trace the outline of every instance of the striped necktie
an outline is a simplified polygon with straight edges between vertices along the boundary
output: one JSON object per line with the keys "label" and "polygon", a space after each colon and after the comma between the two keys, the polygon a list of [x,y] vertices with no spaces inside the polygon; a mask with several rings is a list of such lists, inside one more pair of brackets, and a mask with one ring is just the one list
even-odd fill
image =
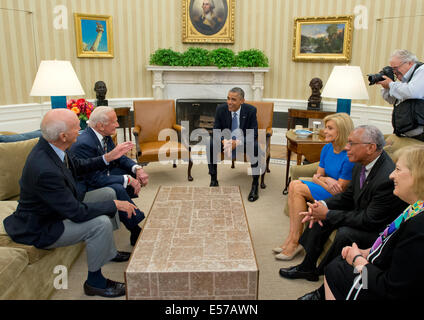
{"label": "striped necktie", "polygon": [[[105,138],[104,136],[102,140],[103,144],[103,149],[105,155],[108,151],[107,148],[108,150],[107,146],[108,136],[105,136]],[[111,175],[110,174],[109,165],[107,165],[107,176]]]}
{"label": "striped necktie", "polygon": [[102,140],[103,144],[103,149],[105,155],[108,151],[107,150],[107,136],[105,136],[105,138],[104,136]]}
{"label": "striped necktie", "polygon": [[236,139],[234,131],[238,129],[239,127],[237,113],[235,112],[234,111],[232,119],[231,128],[233,139]]}
{"label": "striped necktie", "polygon": [[363,165],[360,173],[360,188],[362,189],[363,186],[366,179],[366,167],[364,166]]}

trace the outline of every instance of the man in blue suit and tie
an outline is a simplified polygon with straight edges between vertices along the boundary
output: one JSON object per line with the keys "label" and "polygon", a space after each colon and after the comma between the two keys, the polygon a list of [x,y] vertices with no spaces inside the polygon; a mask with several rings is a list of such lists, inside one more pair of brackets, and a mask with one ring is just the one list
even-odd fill
{"label": "man in blue suit and tie", "polygon": [[214,125],[213,135],[207,148],[208,167],[211,178],[210,187],[218,186],[217,173],[217,154],[223,151],[228,159],[235,159],[241,155],[241,160],[244,161],[244,156],[246,153],[251,163],[253,181],[251,189],[247,199],[252,202],[258,200],[258,184],[259,176],[263,167],[263,153],[260,149],[258,143],[258,134],[257,111],[254,106],[244,103],[244,92],[241,88],[235,87],[230,90],[227,97],[227,103],[217,107]]}
{"label": "man in blue suit and tie", "polygon": [[[79,179],[77,186],[82,193],[104,187],[110,187],[114,189],[118,200],[124,200],[133,203],[132,198],[138,197],[141,187],[148,183],[148,176],[144,171],[142,167],[125,155],[113,161],[104,169],[93,172]],[[102,155],[115,147],[111,137],[119,126],[114,108],[102,106],[94,109],[89,120],[89,126],[79,136],[76,143],[70,149],[74,154],[81,158],[90,158]],[[130,241],[131,245],[135,245],[141,229],[138,225],[145,217],[143,212],[137,209],[135,215],[129,218],[125,212],[118,211],[120,220],[130,232]]]}

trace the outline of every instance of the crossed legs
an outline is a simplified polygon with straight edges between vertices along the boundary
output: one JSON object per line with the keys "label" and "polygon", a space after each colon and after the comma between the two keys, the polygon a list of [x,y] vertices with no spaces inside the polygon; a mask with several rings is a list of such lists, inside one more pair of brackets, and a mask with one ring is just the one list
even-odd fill
{"label": "crossed legs", "polygon": [[282,253],[287,256],[291,256],[294,252],[298,246],[300,237],[303,231],[303,226],[302,222],[303,217],[299,215],[299,213],[307,210],[306,202],[314,200],[307,185],[299,180],[295,180],[290,183],[289,187],[288,196],[288,203],[290,223],[289,233],[281,247],[283,249]]}

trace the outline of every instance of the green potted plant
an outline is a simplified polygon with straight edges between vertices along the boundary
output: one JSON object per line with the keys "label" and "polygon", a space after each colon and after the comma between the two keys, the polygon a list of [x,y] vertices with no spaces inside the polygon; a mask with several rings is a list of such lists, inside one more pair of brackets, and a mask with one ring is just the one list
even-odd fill
{"label": "green potted plant", "polygon": [[152,65],[169,66],[177,66],[181,65],[181,54],[172,50],[173,49],[157,49],[150,57],[150,62],[148,62]]}
{"label": "green potted plant", "polygon": [[252,49],[248,50],[240,51],[236,57],[236,66],[239,67],[269,67],[269,64],[268,59],[262,51],[257,49]]}
{"label": "green potted plant", "polygon": [[219,68],[230,68],[234,66],[235,66],[235,55],[233,51],[227,48],[219,48],[211,51],[209,54],[210,59],[213,65],[217,66]]}
{"label": "green potted plant", "polygon": [[209,57],[209,51],[205,49],[201,48],[196,48],[192,47],[187,50],[181,55],[181,65],[184,66],[212,66],[211,61]]}

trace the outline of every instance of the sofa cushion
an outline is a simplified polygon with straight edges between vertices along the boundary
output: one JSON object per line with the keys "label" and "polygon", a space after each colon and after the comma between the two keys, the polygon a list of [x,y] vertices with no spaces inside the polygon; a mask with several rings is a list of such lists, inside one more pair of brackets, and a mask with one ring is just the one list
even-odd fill
{"label": "sofa cushion", "polygon": [[41,130],[35,130],[37,131],[26,132],[28,133],[16,134],[12,134],[0,135],[0,143],[7,143],[20,141],[27,140],[35,138],[39,138],[41,135]]}
{"label": "sofa cushion", "polygon": [[20,193],[19,181],[21,177],[23,168],[25,164],[27,156],[38,141],[38,137],[34,139],[16,142],[4,143],[0,143],[0,200],[15,199]]}
{"label": "sofa cushion", "polygon": [[12,285],[22,272],[28,264],[28,257],[25,251],[26,250],[13,248],[0,247],[0,296]]}
{"label": "sofa cushion", "polygon": [[3,221],[6,217],[10,215],[15,211],[18,204],[18,202],[16,201],[0,201],[0,237],[3,236],[7,235],[7,234],[4,228]]}
{"label": "sofa cushion", "polygon": [[399,137],[394,134],[391,134],[386,137],[385,142],[386,140],[386,145],[384,149],[388,154],[389,156],[393,158],[395,152],[400,149],[407,146],[416,145],[424,145],[424,142],[421,141],[416,139],[404,137]]}
{"label": "sofa cushion", "polygon": [[7,234],[4,228],[3,221],[4,219],[15,211],[18,203],[15,201],[0,201],[0,247],[5,247],[16,248],[25,250],[28,257],[28,263],[32,264],[36,262],[45,256],[49,254],[55,249],[49,250],[39,249],[35,247],[30,245],[20,244],[13,241]]}
{"label": "sofa cushion", "polygon": [[57,249],[46,250],[44,249],[39,249],[34,246],[17,243],[12,240],[9,236],[3,236],[0,236],[0,247],[2,247],[14,249],[24,250],[26,253],[28,261],[27,264],[31,264],[35,263],[47,255],[48,255]]}

